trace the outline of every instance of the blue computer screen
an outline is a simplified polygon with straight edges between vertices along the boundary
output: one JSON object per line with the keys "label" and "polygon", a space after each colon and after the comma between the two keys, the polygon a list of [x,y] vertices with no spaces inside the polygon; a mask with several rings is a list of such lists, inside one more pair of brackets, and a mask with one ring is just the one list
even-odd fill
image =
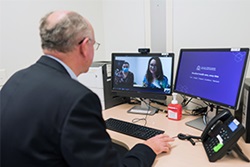
{"label": "blue computer screen", "polygon": [[209,101],[210,102],[231,108],[237,108],[240,93],[244,79],[244,75],[245,75],[248,57],[248,53],[249,49],[181,49],[180,54],[177,70],[174,91],[179,93]]}

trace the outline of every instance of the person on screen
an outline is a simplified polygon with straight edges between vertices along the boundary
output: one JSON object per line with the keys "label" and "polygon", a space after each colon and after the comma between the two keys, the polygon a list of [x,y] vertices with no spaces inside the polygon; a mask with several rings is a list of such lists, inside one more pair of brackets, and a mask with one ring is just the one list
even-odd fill
{"label": "person on screen", "polygon": [[174,141],[174,139],[165,134],[158,135],[136,145],[124,155],[119,154],[116,148],[112,143],[111,138],[106,130],[105,122],[102,116],[102,109],[100,101],[97,95],[78,81],[77,76],[88,71],[92,63],[94,55],[94,51],[100,45],[96,42],[93,28],[89,21],[77,13],[72,11],[55,11],[46,15],[41,19],[40,28],[41,47],[44,54],[32,65],[15,73],[3,86],[0,92],[1,137],[0,162],[2,167],[14,167],[18,166],[33,167],[46,167],[50,166],[57,167],[115,167],[128,166],[135,167],[152,166],[156,156],[163,152],[170,152],[171,146],[169,142]]}
{"label": "person on screen", "polygon": [[133,73],[129,71],[129,63],[125,61],[124,61],[122,65],[122,69],[119,71],[118,69],[115,73],[115,84],[118,85],[118,86],[123,88],[123,87],[127,88],[128,87],[133,87],[134,81],[134,75]]}
{"label": "person on screen", "polygon": [[143,85],[144,87],[157,88],[162,89],[169,88],[168,79],[163,73],[161,59],[160,61],[159,57],[151,57],[148,62],[148,66],[145,77],[144,77],[143,81]]}

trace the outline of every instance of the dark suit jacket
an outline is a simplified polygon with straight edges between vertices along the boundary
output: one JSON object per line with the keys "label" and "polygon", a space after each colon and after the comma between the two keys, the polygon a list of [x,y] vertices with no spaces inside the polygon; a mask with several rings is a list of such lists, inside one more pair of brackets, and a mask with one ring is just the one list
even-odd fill
{"label": "dark suit jacket", "polygon": [[14,74],[6,83],[3,87],[0,93],[1,115],[1,167],[15,167],[19,166],[28,167],[64,167],[68,166],[73,167],[94,167],[105,166],[109,167],[116,166],[151,166],[154,160],[156,155],[150,148],[143,144],[138,144],[123,157],[119,157],[116,151],[112,146],[110,137],[106,131],[105,123],[102,117],[100,102],[96,94],[78,82],[72,79],[62,65],[56,61],[48,57],[42,56],[35,64]]}

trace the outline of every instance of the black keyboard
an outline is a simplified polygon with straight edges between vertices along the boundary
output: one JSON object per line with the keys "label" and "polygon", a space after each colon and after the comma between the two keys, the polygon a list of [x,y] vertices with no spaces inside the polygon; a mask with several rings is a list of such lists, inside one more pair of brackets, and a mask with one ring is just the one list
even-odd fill
{"label": "black keyboard", "polygon": [[164,131],[139,125],[133,123],[127,122],[120,120],[112,118],[110,118],[105,121],[107,129],[122,133],[127,135],[131,136],[145,140],[146,140],[156,135],[164,133]]}

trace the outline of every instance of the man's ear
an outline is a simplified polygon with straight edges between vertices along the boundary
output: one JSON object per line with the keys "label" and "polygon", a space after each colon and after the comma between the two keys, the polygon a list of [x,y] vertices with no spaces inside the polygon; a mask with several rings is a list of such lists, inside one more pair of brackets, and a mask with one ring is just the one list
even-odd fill
{"label": "man's ear", "polygon": [[87,47],[89,39],[87,38],[85,39],[84,40],[80,45],[79,50],[81,55],[85,57],[87,55],[88,49],[88,45]]}

